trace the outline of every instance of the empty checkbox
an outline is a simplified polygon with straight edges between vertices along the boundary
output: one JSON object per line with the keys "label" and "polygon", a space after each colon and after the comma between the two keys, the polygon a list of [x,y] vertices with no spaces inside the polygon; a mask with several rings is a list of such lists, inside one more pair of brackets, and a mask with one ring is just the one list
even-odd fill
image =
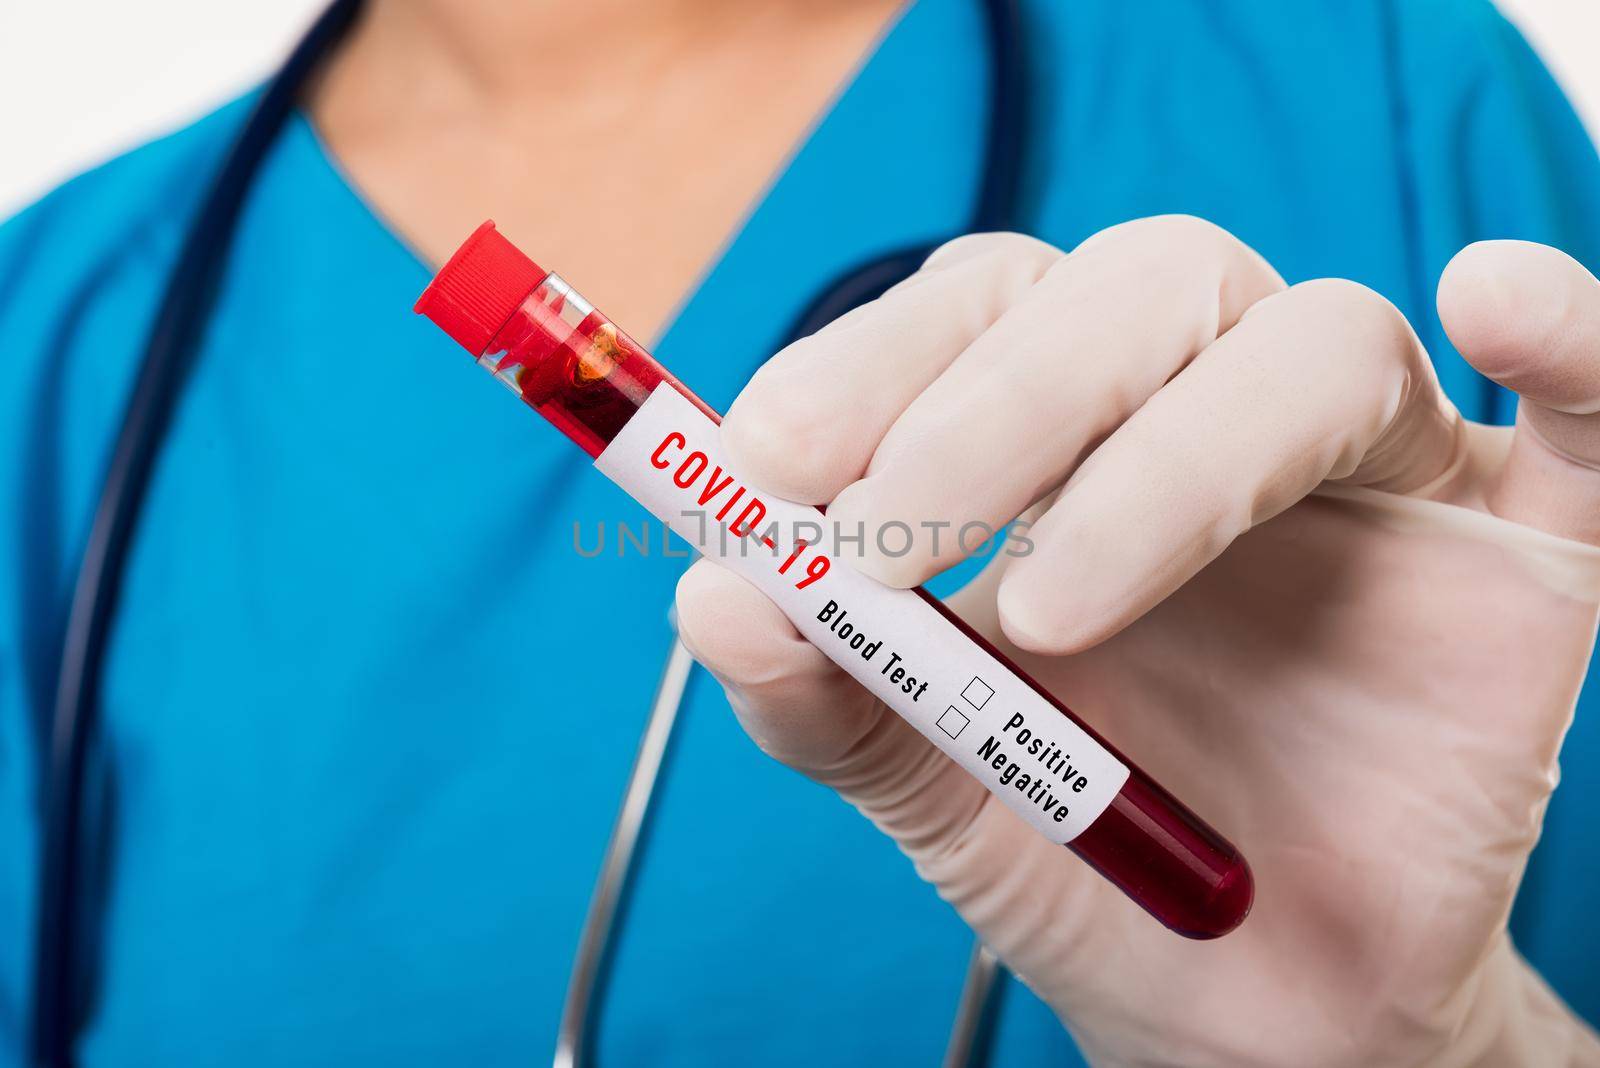
{"label": "empty checkbox", "polygon": [[968,718],[952,705],[937,721],[937,725],[948,735],[953,739],[957,738],[969,722]]}
{"label": "empty checkbox", "polygon": [[982,709],[995,691],[980,679],[975,677],[962,692],[963,698],[976,709]]}

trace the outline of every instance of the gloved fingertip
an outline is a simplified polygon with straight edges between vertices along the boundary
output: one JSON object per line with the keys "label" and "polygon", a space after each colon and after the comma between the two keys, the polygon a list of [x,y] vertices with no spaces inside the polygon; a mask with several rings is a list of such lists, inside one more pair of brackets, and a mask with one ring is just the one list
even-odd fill
{"label": "gloved fingertip", "polygon": [[881,494],[882,481],[869,477],[847,485],[829,505],[826,520],[834,554],[855,570],[885,585],[901,589],[909,589],[926,581],[940,570],[953,564],[955,559],[937,560],[931,550],[929,540],[920,536],[918,523],[896,517],[910,512],[884,500]]}
{"label": "gloved fingertip", "polygon": [[721,428],[721,438],[733,468],[759,488],[791,501],[806,504],[825,504],[847,484],[860,476],[870,453],[851,435],[838,433],[836,415],[826,398],[817,392],[787,383],[784,371],[770,367],[758,373],[729,409]]}
{"label": "gloved fingertip", "polygon": [[1574,258],[1554,248],[1526,241],[1498,240],[1473,243],[1457,253],[1441,275],[1437,297],[1439,317],[1449,338],[1467,362],[1481,373],[1530,400],[1561,411],[1587,413],[1600,409],[1600,375],[1588,355],[1600,341],[1600,328],[1591,320],[1600,300],[1595,280]]}
{"label": "gloved fingertip", "polygon": [[1024,651],[1044,655],[1070,655],[1091,648],[1111,634],[1102,616],[1083,601],[1061,596],[1059,591],[1072,588],[1053,576],[1049,582],[1032,573],[1032,568],[1014,565],[1001,581],[997,594],[996,607],[1002,631],[1011,642]]}
{"label": "gloved fingertip", "polygon": [[922,273],[947,269],[962,263],[985,257],[1001,257],[1025,267],[1037,277],[1066,256],[1062,251],[1032,236],[1013,232],[985,232],[960,235],[935,248],[922,265]]}
{"label": "gloved fingertip", "polygon": [[872,722],[876,705],[870,694],[796,631],[792,624],[764,594],[740,577],[709,561],[700,561],[680,578],[678,596],[680,638],[696,659],[722,683],[741,725],[761,749],[781,762],[808,772],[835,765]]}
{"label": "gloved fingertip", "polygon": [[709,561],[700,560],[679,579],[676,596],[679,637],[697,661],[728,684],[742,687],[759,686],[813,669],[822,656],[768,598],[746,580]]}

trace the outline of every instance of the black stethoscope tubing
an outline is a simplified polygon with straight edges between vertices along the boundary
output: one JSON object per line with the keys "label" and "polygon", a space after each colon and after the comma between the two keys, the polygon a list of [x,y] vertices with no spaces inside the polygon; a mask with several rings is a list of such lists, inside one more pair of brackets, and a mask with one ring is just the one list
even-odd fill
{"label": "black stethoscope tubing", "polygon": [[[362,0],[335,0],[309,29],[264,89],[217,172],[186,237],[167,283],[115,441],[77,576],[62,642],[57,685],[41,778],[41,844],[34,957],[31,1060],[39,1068],[70,1068],[75,1036],[85,1014],[89,968],[81,968],[89,910],[81,892],[86,856],[82,841],[89,745],[96,729],[101,670],[128,553],[152,471],[176,403],[195,362],[226,267],[239,216],[263,160],[313,75],[345,36],[363,6]],[[986,40],[991,53],[989,106],[981,184],[964,233],[1010,229],[1016,225],[1026,128],[1025,93],[1019,0],[983,0]],[[881,255],[833,279],[796,320],[789,338],[803,337],[912,274],[933,247],[921,245]]]}

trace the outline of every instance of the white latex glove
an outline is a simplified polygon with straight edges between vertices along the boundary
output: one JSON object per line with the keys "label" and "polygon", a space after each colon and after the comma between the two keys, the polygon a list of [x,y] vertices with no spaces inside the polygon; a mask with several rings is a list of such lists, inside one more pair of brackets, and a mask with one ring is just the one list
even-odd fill
{"label": "white latex glove", "polygon": [[[822,656],[750,585],[705,561],[686,574],[677,596],[685,641],[723,682],[748,732],[767,752],[837,790],[887,833],[995,952],[1058,1012],[1093,1062],[1112,1065],[1600,1065],[1600,1044],[1513,951],[1505,919],[1557,776],[1557,755],[1592,648],[1600,586],[1600,380],[1600,285],[1561,252],[1516,242],[1469,246],[1446,271],[1438,300],[1449,334],[1469,361],[1523,396],[1517,432],[1465,423],[1443,398],[1424,352],[1398,311],[1353,282],[1318,281],[1287,289],[1264,261],[1230,235],[1195,219],[1143,219],[1103,232],[1069,255],[1016,235],[984,235],[953,242],[890,294],[774,357],[733,406],[723,432],[742,474],[780,496],[823,504],[840,524],[1006,522],[1038,501],[1030,556],[1004,554],[952,602],[961,614],[1241,848],[1257,874],[1257,907],[1239,930],[1212,943],[1172,935],[1065,849],[1050,844]],[[859,567],[893,585],[913,585],[953,562],[920,545],[898,560],[874,555],[871,536]]]}

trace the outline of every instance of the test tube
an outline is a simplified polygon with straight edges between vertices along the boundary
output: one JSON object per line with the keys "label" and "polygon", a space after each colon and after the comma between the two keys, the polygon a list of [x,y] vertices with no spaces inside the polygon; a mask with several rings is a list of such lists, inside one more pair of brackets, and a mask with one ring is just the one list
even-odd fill
{"label": "test tube", "polygon": [[[541,269],[486,222],[466,240],[418,300],[416,307],[471,353],[477,362],[593,458],[599,459],[662,385],[666,385],[715,423],[721,418],[631,338],[556,275]],[[919,588],[913,592],[963,636],[1001,664],[1063,718],[1127,768],[1127,776],[1102,810],[1065,845],[1169,929],[1189,938],[1204,939],[1223,936],[1244,921],[1253,900],[1253,880],[1248,864],[1232,844],[1079,719],[1072,711],[929,593]],[[949,753],[943,739],[924,730]]]}

